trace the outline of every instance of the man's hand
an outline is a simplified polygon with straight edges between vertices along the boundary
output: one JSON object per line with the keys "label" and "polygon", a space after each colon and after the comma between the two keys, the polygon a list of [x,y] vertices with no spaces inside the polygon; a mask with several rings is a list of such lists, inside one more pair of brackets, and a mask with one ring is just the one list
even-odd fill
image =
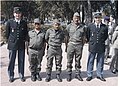
{"label": "man's hand", "polygon": [[26,45],[27,55],[29,55],[28,49],[29,43],[27,40]]}

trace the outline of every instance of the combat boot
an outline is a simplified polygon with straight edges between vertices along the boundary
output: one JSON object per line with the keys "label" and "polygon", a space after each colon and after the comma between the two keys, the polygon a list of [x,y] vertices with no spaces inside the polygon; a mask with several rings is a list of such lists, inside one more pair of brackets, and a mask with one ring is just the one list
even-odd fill
{"label": "combat boot", "polygon": [[69,83],[72,79],[71,74],[68,74],[67,79],[67,80]]}
{"label": "combat boot", "polygon": [[31,73],[31,79],[33,82],[36,81],[36,74],[35,73]]}
{"label": "combat boot", "polygon": [[38,81],[42,81],[42,79],[39,73],[38,74],[37,72],[36,77]]}
{"label": "combat boot", "polygon": [[62,82],[62,80],[59,73],[58,75],[57,73],[56,77],[59,82]]}
{"label": "combat boot", "polygon": [[45,81],[48,82],[51,80],[51,74],[47,74]]}
{"label": "combat boot", "polygon": [[77,79],[80,81],[83,81],[82,76],[81,78],[80,74],[76,74],[75,77]]}

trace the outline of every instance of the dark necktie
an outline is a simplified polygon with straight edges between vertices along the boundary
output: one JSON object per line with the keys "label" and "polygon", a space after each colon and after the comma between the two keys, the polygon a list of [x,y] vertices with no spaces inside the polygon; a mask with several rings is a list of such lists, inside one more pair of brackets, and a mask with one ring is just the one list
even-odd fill
{"label": "dark necktie", "polygon": [[17,22],[17,27],[19,27],[19,22],[17,20],[16,24]]}
{"label": "dark necktie", "polygon": [[97,29],[99,29],[99,25],[97,25]]}
{"label": "dark necktie", "polygon": [[17,26],[19,24],[17,20],[16,22]]}
{"label": "dark necktie", "polygon": [[17,25],[19,25],[21,23],[18,21],[16,21]]}
{"label": "dark necktie", "polygon": [[98,24],[96,28],[97,32],[100,30],[99,25]]}

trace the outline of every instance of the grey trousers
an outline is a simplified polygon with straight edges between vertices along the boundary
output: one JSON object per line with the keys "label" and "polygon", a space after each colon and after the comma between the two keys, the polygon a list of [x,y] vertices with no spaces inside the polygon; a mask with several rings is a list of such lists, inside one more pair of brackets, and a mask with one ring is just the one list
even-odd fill
{"label": "grey trousers", "polygon": [[51,74],[53,65],[53,60],[55,56],[56,71],[56,74],[60,74],[61,72],[62,63],[61,65],[62,59],[62,51],[61,47],[57,47],[49,46],[47,54],[48,55],[47,58],[47,65],[46,72],[47,74]]}
{"label": "grey trousers", "polygon": [[110,69],[110,70],[117,69],[118,71],[118,49],[117,48],[113,48],[114,54],[111,62]]}
{"label": "grey trousers", "polygon": [[83,45],[78,44],[76,45],[72,44],[68,44],[67,53],[67,70],[68,74],[71,74],[72,72],[72,66],[74,56],[75,58],[75,68],[76,74],[80,74],[81,70],[80,72],[81,66],[81,62],[80,61],[82,57],[82,55]]}
{"label": "grey trousers", "polygon": [[31,73],[39,73],[41,70],[41,64],[43,57],[44,53],[43,55],[44,51],[43,49],[39,50],[29,49],[29,65],[30,63],[29,69]]}

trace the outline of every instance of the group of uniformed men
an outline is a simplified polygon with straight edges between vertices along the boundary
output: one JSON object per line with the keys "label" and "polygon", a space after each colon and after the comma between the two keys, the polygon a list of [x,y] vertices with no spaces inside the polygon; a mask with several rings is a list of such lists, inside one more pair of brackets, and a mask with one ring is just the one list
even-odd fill
{"label": "group of uniformed men", "polygon": [[41,64],[45,51],[46,44],[49,46],[47,52],[47,66],[46,71],[47,75],[45,81],[48,82],[51,80],[51,75],[53,63],[53,59],[55,58],[56,70],[56,77],[59,82],[62,82],[61,76],[60,78],[62,63],[61,65],[62,59],[62,51],[61,46],[64,40],[65,40],[66,45],[67,57],[67,81],[71,81],[72,79],[72,68],[73,58],[75,58],[75,69],[76,73],[75,78],[79,80],[79,81],[83,81],[83,80],[80,74],[81,74],[81,65],[80,61],[82,57],[82,52],[85,41],[89,43],[89,54],[87,66],[87,74],[88,76],[86,80],[91,82],[91,79],[92,81],[94,61],[96,57],[97,61],[97,78],[101,80],[102,81],[106,81],[103,77],[103,71],[105,47],[105,40],[107,39],[108,35],[108,27],[104,24],[101,22],[102,16],[103,15],[99,12],[94,14],[94,18],[95,22],[91,24],[86,27],[85,25],[81,23],[79,13],[74,13],[73,18],[73,22],[69,24],[65,30],[66,31],[61,30],[60,27],[60,23],[58,19],[54,19],[53,23],[53,27],[49,29],[46,32],[45,30],[41,28],[41,22],[39,18],[34,19],[34,29],[28,32],[27,25],[27,24],[22,18],[22,12],[21,7],[15,7],[14,10],[14,19],[9,20],[6,25],[6,36],[8,40],[9,58],[8,73],[9,77],[9,81],[12,82],[15,80],[14,77],[14,70],[16,54],[18,51],[18,71],[21,81],[25,82],[24,73],[24,68],[25,48],[25,41],[27,41],[27,45],[28,45],[27,49],[27,53],[29,57],[29,62],[30,66],[29,67],[31,74],[31,80],[34,81],[38,80],[40,81],[42,80],[40,76]]}

